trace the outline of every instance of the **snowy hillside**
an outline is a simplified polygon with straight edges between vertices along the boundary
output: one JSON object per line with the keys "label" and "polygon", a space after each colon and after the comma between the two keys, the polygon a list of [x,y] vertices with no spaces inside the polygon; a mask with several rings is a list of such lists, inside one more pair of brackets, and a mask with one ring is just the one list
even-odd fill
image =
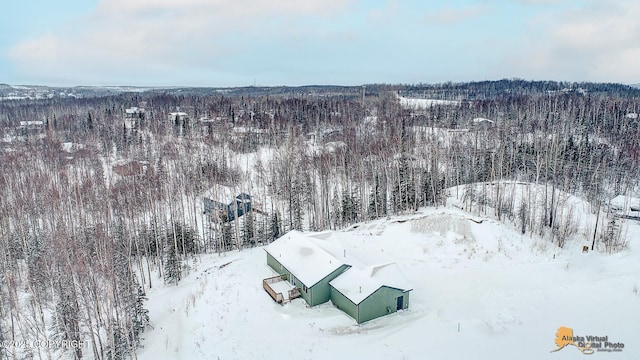
{"label": "snowy hillside", "polygon": [[429,108],[433,106],[442,105],[459,105],[461,101],[449,100],[430,99],[410,98],[399,96],[398,97],[401,107],[408,109],[422,109]]}
{"label": "snowy hillside", "polygon": [[562,326],[573,328],[575,335],[607,336],[610,342],[626,344],[620,353],[596,352],[595,358],[640,359],[640,250],[640,223],[630,222],[627,235],[630,239],[629,250],[611,256],[596,252],[585,253],[571,244],[561,249],[544,240],[522,236],[508,225],[449,207],[436,209],[424,209],[412,215],[361,223],[336,234],[348,254],[366,263],[396,262],[413,288],[409,309],[359,325],[329,302],[312,308],[299,298],[283,306],[274,302],[262,288],[261,280],[275,274],[266,264],[266,256],[262,247],[219,255],[202,255],[196,263],[190,263],[194,270],[178,286],[160,285],[150,290],[148,303],[153,328],[144,333],[143,348],[138,351],[139,359],[337,359],[349,357],[359,359],[465,359],[480,358],[503,359],[581,359],[580,351],[571,345],[554,354],[556,330]]}

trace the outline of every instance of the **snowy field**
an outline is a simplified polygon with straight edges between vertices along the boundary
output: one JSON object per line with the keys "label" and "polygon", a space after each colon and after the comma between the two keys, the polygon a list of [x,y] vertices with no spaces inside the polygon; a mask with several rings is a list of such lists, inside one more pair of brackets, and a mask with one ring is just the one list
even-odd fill
{"label": "snowy field", "polygon": [[404,97],[399,96],[398,98],[402,107],[408,109],[424,109],[432,107],[432,106],[445,105],[455,106],[460,105],[460,101],[452,100],[427,99],[414,98],[410,98]]}
{"label": "snowy field", "polygon": [[192,272],[177,286],[157,286],[150,290],[148,304],[153,328],[142,334],[146,339],[137,355],[141,359],[393,359],[580,359],[585,356],[573,345],[554,353],[556,330],[562,326],[573,328],[575,336],[608,336],[608,341],[624,343],[622,352],[594,352],[592,359],[640,359],[640,222],[629,222],[629,250],[611,255],[594,252],[583,253],[578,244],[569,243],[561,250],[547,241],[521,235],[508,225],[451,208],[424,209],[413,215],[363,223],[338,233],[341,244],[349,254],[366,263],[396,262],[413,288],[409,309],[359,325],[330,303],[311,308],[300,298],[282,306],[274,302],[262,288],[262,279],[276,274],[266,265],[266,256],[262,247],[223,255],[203,255],[192,265]]}

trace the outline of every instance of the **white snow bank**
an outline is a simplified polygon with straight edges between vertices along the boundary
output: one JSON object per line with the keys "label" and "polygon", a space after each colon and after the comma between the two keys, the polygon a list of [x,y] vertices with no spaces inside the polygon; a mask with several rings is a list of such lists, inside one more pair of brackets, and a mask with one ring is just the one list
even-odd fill
{"label": "white snow bank", "polygon": [[424,109],[429,108],[433,106],[442,105],[455,106],[460,105],[460,101],[450,100],[426,99],[414,98],[410,98],[399,96],[398,98],[400,102],[401,107],[408,109]]}

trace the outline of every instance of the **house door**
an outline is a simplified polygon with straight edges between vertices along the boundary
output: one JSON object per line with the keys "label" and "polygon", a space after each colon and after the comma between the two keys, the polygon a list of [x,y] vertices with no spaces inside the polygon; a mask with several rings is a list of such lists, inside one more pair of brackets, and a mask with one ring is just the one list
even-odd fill
{"label": "house door", "polygon": [[403,296],[401,296],[397,298],[397,310],[402,310],[403,308]]}

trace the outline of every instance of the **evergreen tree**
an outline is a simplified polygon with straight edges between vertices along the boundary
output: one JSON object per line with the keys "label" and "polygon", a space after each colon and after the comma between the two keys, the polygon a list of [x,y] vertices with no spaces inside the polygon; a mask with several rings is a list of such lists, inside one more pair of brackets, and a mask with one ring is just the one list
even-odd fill
{"label": "evergreen tree", "polygon": [[30,238],[29,247],[27,250],[26,263],[28,271],[28,280],[35,293],[46,296],[47,280],[46,267],[46,257],[44,254],[44,244],[40,235],[37,234]]}
{"label": "evergreen tree", "polygon": [[256,235],[254,227],[254,218],[252,212],[248,212],[241,218],[243,219],[242,230],[242,235],[241,233],[242,238],[243,246],[248,247],[254,247],[256,244]]}
{"label": "evergreen tree", "polygon": [[[269,226],[268,217],[261,216],[257,222],[256,232],[255,236],[256,240],[257,243],[261,244],[265,244],[269,242],[268,238],[269,234]],[[254,222],[255,224],[255,219]]]}
{"label": "evergreen tree", "polygon": [[358,221],[359,213],[359,205],[356,197],[344,190],[342,198],[342,209],[341,213],[342,221],[343,225],[347,225]]}
{"label": "evergreen tree", "polygon": [[369,199],[369,205],[367,210],[369,219],[374,219],[386,216],[387,209],[386,206],[386,197],[381,189],[379,177],[376,173],[374,180],[374,185],[370,192]]}
{"label": "evergreen tree", "polygon": [[[127,248],[128,243],[124,237],[118,239],[118,245],[113,255],[114,259],[116,288],[117,296],[115,296],[118,302],[117,306],[123,310],[118,314],[126,314],[115,319],[116,323],[120,329],[125,330],[126,335],[126,343],[118,345],[126,346],[129,350],[127,351],[133,351],[139,344],[141,340],[140,336],[149,322],[148,310],[144,308],[145,294],[141,286],[140,286],[128,260],[127,256],[131,251]],[[121,338],[118,340],[125,340]]]}
{"label": "evergreen tree", "polygon": [[526,200],[522,199],[518,208],[518,218],[520,222],[520,228],[521,234],[525,234],[529,220],[529,208],[527,203]]}
{"label": "evergreen tree", "polygon": [[[10,333],[4,328],[4,325],[2,320],[0,317],[0,343],[4,344],[7,339],[7,335]],[[3,359],[8,359],[10,358],[9,353],[10,351],[8,346],[0,346],[0,358]],[[1,293],[2,290],[0,289],[0,296],[2,296],[3,300],[5,294]]]}
{"label": "evergreen tree", "polygon": [[620,250],[616,248],[620,245],[620,241],[622,233],[620,226],[615,215],[612,215],[607,223],[602,239],[609,252],[616,250]]}
{"label": "evergreen tree", "polygon": [[165,249],[164,277],[165,284],[173,282],[177,285],[181,279],[181,259],[180,255],[177,251],[177,247],[171,242],[166,244]]}
{"label": "evergreen tree", "polygon": [[231,222],[225,220],[228,218],[225,215],[221,225],[221,243],[223,251],[228,251],[232,250],[235,244],[235,238],[233,230],[232,232]]}
{"label": "evergreen tree", "polygon": [[269,230],[269,241],[272,241],[278,239],[281,235],[281,226],[279,218],[278,213],[274,211],[270,216],[270,220],[269,223],[270,223]]}
{"label": "evergreen tree", "polygon": [[423,173],[421,184],[421,204],[425,206],[433,206],[439,204],[442,200],[444,185],[444,181],[440,180],[437,173],[433,173],[429,171],[425,170]]}
{"label": "evergreen tree", "polygon": [[397,179],[392,192],[392,201],[395,212],[408,210],[416,208],[416,197],[414,183],[413,173],[409,163],[409,160],[406,154],[401,154],[399,161]]}
{"label": "evergreen tree", "polygon": [[296,230],[303,231],[303,221],[304,213],[303,198],[305,190],[303,184],[303,179],[301,179],[301,175],[296,175],[294,179],[290,205],[291,207],[291,214],[292,218],[290,222],[291,222],[292,229]]}
{"label": "evergreen tree", "polygon": [[109,341],[109,347],[106,354],[106,358],[110,360],[122,360],[126,359],[128,355],[132,352],[132,349],[127,338],[126,331],[123,330],[117,322],[113,321],[110,326],[111,330]]}
{"label": "evergreen tree", "polygon": [[[51,328],[54,340],[61,341],[74,341],[78,342],[82,340],[80,329],[80,310],[75,289],[74,279],[70,278],[68,273],[64,273],[59,271],[56,284],[56,300]],[[74,356],[78,359],[82,358],[82,347],[76,347]]]}
{"label": "evergreen tree", "polygon": [[339,193],[335,192],[331,202],[331,209],[330,218],[334,226],[334,228],[338,228],[342,227],[342,218],[341,214],[342,206],[341,200],[339,196]]}
{"label": "evergreen tree", "polygon": [[470,212],[472,211],[474,203],[478,200],[478,196],[475,184],[471,183],[470,184],[466,184],[464,187],[462,199],[465,204],[465,209]]}
{"label": "evergreen tree", "polygon": [[142,340],[141,335],[149,324],[149,311],[144,307],[144,303],[147,299],[146,295],[142,287],[138,285],[134,300],[133,306],[130,307],[130,316],[132,324],[132,334],[136,345]]}
{"label": "evergreen tree", "polygon": [[190,227],[184,224],[181,224],[176,222],[173,226],[173,232],[168,233],[167,236],[168,239],[172,239],[175,234],[177,244],[178,254],[197,254],[199,249],[198,242],[199,242],[199,238],[195,231]]}
{"label": "evergreen tree", "polygon": [[88,112],[87,121],[86,123],[87,129],[90,133],[93,129],[93,118],[90,112]]}

